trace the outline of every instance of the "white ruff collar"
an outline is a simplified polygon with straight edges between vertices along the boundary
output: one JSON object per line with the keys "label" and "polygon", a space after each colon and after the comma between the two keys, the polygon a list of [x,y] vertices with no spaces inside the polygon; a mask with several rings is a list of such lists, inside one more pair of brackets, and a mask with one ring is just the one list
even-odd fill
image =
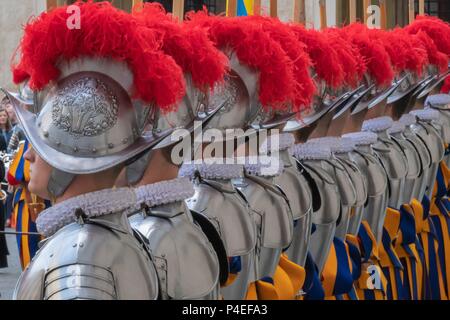
{"label": "white ruff collar", "polygon": [[239,164],[225,164],[227,163],[219,164],[209,164],[203,163],[201,164],[183,164],[179,171],[179,176],[182,177],[194,178],[197,172],[203,179],[220,180],[228,180],[243,177],[243,170],[244,166]]}
{"label": "white ruff collar", "polygon": [[438,120],[440,115],[439,112],[439,111],[432,109],[424,109],[420,110],[414,110],[409,113],[415,116],[420,120],[429,122],[433,121]]}
{"label": "white ruff collar", "polygon": [[142,186],[135,189],[136,196],[137,200],[137,206],[139,207],[144,204],[150,207],[186,200],[194,195],[194,188],[192,184],[188,178],[178,178],[172,180],[164,181]]}
{"label": "white ruff collar", "polygon": [[304,144],[297,144],[292,148],[292,152],[294,157],[299,160],[326,160],[331,159],[332,154],[330,149],[328,145],[324,145],[311,143],[306,143]]}
{"label": "white ruff collar", "polygon": [[321,138],[317,138],[309,140],[308,143],[315,144],[322,144],[327,145],[330,149],[332,153],[338,153],[336,154],[347,153],[351,152],[355,149],[355,145],[354,143],[351,139],[347,138],[335,137],[323,137]]}
{"label": "white ruff collar", "polygon": [[403,114],[399,120],[402,123],[406,126],[409,126],[416,123],[417,122],[416,117],[412,114]]}
{"label": "white ruff collar", "polygon": [[249,175],[267,177],[273,177],[281,175],[284,168],[283,164],[278,157],[272,156],[260,156],[256,157],[248,157],[244,160],[246,161],[245,168],[245,172]]}
{"label": "white ruff collar", "polygon": [[398,121],[394,122],[393,126],[387,130],[388,134],[395,134],[404,132],[406,127],[402,122]]}
{"label": "white ruff collar", "polygon": [[86,216],[92,218],[115,213],[133,211],[135,207],[136,201],[135,193],[129,188],[120,188],[118,189],[106,189],[77,196],[56,204],[40,213],[36,221],[37,230],[45,237],[51,236],[63,227],[76,221],[75,211],[80,208]]}
{"label": "white ruff collar", "polygon": [[377,134],[376,134],[372,132],[355,132],[353,133],[345,134],[341,137],[351,139],[356,146],[363,146],[375,144],[377,142],[378,138]]}
{"label": "white ruff collar", "polygon": [[392,127],[394,121],[393,121],[391,117],[385,116],[381,116],[383,117],[380,117],[364,121],[362,127],[362,131],[381,132],[386,130]]}
{"label": "white ruff collar", "polygon": [[276,140],[277,138],[278,142],[278,150],[274,150],[276,151],[281,151],[286,150],[294,146],[295,142],[295,139],[292,133],[283,133],[281,134],[267,137],[267,138],[262,144],[260,148],[260,153],[267,153],[270,151],[274,151],[270,149],[272,148],[271,142]]}

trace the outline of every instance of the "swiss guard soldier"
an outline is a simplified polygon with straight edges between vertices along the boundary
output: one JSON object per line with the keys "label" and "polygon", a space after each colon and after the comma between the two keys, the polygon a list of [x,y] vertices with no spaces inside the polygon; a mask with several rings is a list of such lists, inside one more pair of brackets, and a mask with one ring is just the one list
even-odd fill
{"label": "swiss guard soldier", "polygon": [[[229,98],[226,105],[211,121],[207,127],[217,128],[224,133],[226,129],[268,128],[273,127],[277,120],[277,111],[287,106],[295,99],[294,74],[291,61],[282,48],[261,25],[242,18],[229,18],[209,17],[202,12],[191,17],[190,25],[206,27],[210,37],[219,49],[223,50],[229,57],[231,73],[226,79],[224,88],[217,87],[211,99],[215,100]],[[270,243],[268,236],[265,243],[257,242],[263,236],[264,220],[258,220],[256,215],[265,216],[259,207],[254,209],[255,201],[247,198],[249,189],[241,192],[231,183],[233,179],[238,179],[244,176],[244,166],[235,163],[213,164],[208,164],[209,159],[204,159],[201,165],[183,165],[184,174],[194,175],[196,193],[189,201],[190,208],[202,213],[213,221],[219,222],[218,229],[225,243],[230,259],[230,268],[237,277],[233,284],[222,289],[225,298],[241,299],[246,297],[250,299],[277,296],[271,282],[259,277],[260,273],[254,271],[262,260],[261,248]],[[267,276],[272,277],[274,269],[278,263],[281,249],[292,241],[292,215],[281,193],[256,176],[256,171],[247,167],[246,175],[254,187],[275,198],[284,210],[280,212],[267,212],[272,215],[277,214],[283,216],[291,236],[280,233],[281,239],[286,236],[291,239],[269,245],[278,250],[278,254],[271,254],[266,264]],[[238,135],[219,140],[220,145],[237,140],[238,148],[245,141]],[[223,156],[233,158],[235,147]],[[232,213],[241,211],[241,218],[235,215],[237,219],[232,220]],[[250,247],[241,245],[236,241],[242,238]],[[255,135],[256,130],[252,129],[242,135]],[[272,59],[270,65],[263,63],[268,59]],[[266,232],[281,232],[275,228]],[[252,224],[244,224],[249,217]],[[235,232],[244,232],[239,237]],[[249,231],[241,230],[245,226]],[[211,149],[211,145],[203,150]]]}
{"label": "swiss guard soldier", "polygon": [[[227,280],[228,270],[228,262],[222,242],[213,225],[208,220],[197,214],[190,212],[184,200],[194,196],[194,187],[188,178],[178,178],[178,164],[171,157],[173,146],[179,140],[169,137],[159,143],[157,147],[126,168],[127,181],[135,187],[138,207],[142,208],[130,217],[131,225],[145,237],[156,263],[160,287],[160,299],[219,299],[219,286]],[[188,30],[168,15],[159,4],[146,4],[142,7],[134,8],[134,15],[144,27],[161,33],[163,41],[162,49],[182,67],[186,82],[186,93],[177,110],[163,114],[155,114],[147,130],[151,132],[164,131],[171,129],[185,129],[186,134],[180,138],[188,138],[195,121],[206,121],[212,114],[201,118],[201,113],[205,113],[208,93],[215,85],[223,81],[227,60],[224,54],[215,48],[202,29]]]}
{"label": "swiss guard soldier", "polygon": [[[112,188],[125,162],[154,146],[166,134],[141,136],[142,131],[139,121],[143,116],[134,104],[138,98],[148,103],[153,102],[155,108],[167,108],[177,103],[184,91],[182,72],[173,60],[159,51],[154,32],[140,30],[131,16],[107,3],[79,3],[81,29],[69,29],[66,24],[68,14],[63,6],[40,16],[26,26],[20,49],[20,60],[13,68],[15,81],[19,83],[29,78],[30,87],[43,102],[34,106],[38,114],[27,111],[15,100],[15,108],[26,135],[32,145],[24,157],[30,161],[30,191],[44,198],[53,200],[54,205],[40,214],[37,220],[37,229],[45,238],[39,251],[19,279],[14,295],[14,299],[158,299],[158,280],[153,259],[145,244],[136,238],[127,219],[127,214],[136,208],[135,192],[127,188]],[[121,33],[110,33],[118,28]]]}

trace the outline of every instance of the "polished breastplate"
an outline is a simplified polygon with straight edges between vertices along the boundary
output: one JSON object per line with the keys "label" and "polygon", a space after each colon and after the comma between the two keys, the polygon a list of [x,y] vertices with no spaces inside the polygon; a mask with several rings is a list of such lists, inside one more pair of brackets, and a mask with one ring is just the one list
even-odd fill
{"label": "polished breastplate", "polygon": [[23,272],[16,287],[14,295],[14,299],[35,300],[33,299],[55,300],[92,299],[96,300],[137,299],[152,300],[158,298],[158,283],[157,274],[151,257],[143,245],[139,243],[133,235],[125,213],[121,212],[105,215],[97,218],[81,219],[64,227],[43,242],[42,246],[30,264]]}
{"label": "polished breastplate", "polygon": [[258,239],[255,252],[256,259],[255,266],[255,276],[254,281],[267,277],[273,277],[276,267],[277,267],[282,250],[290,245],[293,237],[293,216],[286,197],[278,186],[273,183],[273,177],[263,177],[246,174],[245,178],[233,180],[235,187],[239,189],[245,196],[253,212],[253,216],[258,232]]}
{"label": "polished breastplate", "polygon": [[336,223],[340,215],[340,195],[338,186],[336,182],[328,172],[333,169],[329,161],[315,160],[305,160],[300,162],[305,170],[312,192],[313,200],[313,208],[312,221],[315,226],[315,230],[311,237],[310,246],[310,251],[320,271],[322,270],[327,258],[333,238],[335,234],[336,227]]}
{"label": "polished breastplate", "polygon": [[312,215],[312,197],[310,188],[307,181],[302,174],[303,168],[299,168],[295,159],[288,154],[287,150],[280,151],[280,159],[284,165],[284,171],[278,176],[274,177],[274,183],[280,187],[289,201],[289,205],[291,209],[294,221],[294,229],[292,242],[287,251],[289,259],[299,265],[304,266],[306,259],[311,235]]}
{"label": "polished breastplate", "polygon": [[219,262],[215,251],[208,239],[199,226],[196,225],[183,200],[171,203],[155,206],[141,211],[130,218],[131,226],[147,239],[148,246],[152,253],[158,275],[160,286],[160,299],[218,299],[219,280]]}

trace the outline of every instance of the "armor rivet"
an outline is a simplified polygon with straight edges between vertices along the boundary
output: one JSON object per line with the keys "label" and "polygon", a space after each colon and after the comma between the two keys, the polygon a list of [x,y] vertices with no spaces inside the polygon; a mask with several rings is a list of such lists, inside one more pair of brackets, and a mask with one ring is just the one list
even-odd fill
{"label": "armor rivet", "polygon": [[83,247],[84,245],[84,243],[80,243],[79,246],[79,247]]}
{"label": "armor rivet", "polygon": [[165,258],[166,255],[164,254],[160,255],[163,257],[161,258]]}
{"label": "armor rivet", "polygon": [[73,149],[74,152],[78,152],[78,147],[75,146]]}
{"label": "armor rivet", "polygon": [[96,148],[92,148],[92,152],[95,153],[97,152],[97,149]]}
{"label": "armor rivet", "polygon": [[161,133],[161,129],[157,129],[157,131],[156,129],[157,133]]}
{"label": "armor rivet", "polygon": [[165,277],[161,277],[161,280],[164,281],[165,281]]}
{"label": "armor rivet", "polygon": [[73,245],[74,249],[77,245],[75,242]]}
{"label": "armor rivet", "polygon": [[113,143],[109,143],[108,146],[110,148],[114,148],[114,144]]}
{"label": "armor rivet", "polygon": [[58,140],[56,142],[57,147],[58,146],[62,143]]}
{"label": "armor rivet", "polygon": [[128,138],[124,138],[122,141],[124,145],[125,144],[128,142]]}
{"label": "armor rivet", "polygon": [[48,137],[49,136],[49,132],[47,131],[43,131],[43,133],[44,137]]}

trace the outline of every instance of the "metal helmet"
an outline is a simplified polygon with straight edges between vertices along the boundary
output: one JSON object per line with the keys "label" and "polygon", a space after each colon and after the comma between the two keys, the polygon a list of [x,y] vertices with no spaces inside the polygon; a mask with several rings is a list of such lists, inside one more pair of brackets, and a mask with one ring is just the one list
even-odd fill
{"label": "metal helmet", "polygon": [[[30,88],[34,90],[34,106],[37,113],[29,112],[24,104],[10,95],[19,120],[28,139],[37,153],[53,168],[48,187],[49,192],[54,196],[61,195],[70,184],[75,175],[100,172],[132,159],[155,145],[170,132],[147,135],[142,135],[145,112],[136,101],[154,102],[151,108],[168,106],[177,102],[184,88],[181,70],[171,59],[160,51],[158,44],[150,41],[150,31],[140,30],[131,16],[107,3],[90,3],[78,3],[83,24],[80,29],[72,30],[65,25],[67,14],[65,7],[55,8],[51,13],[42,15],[27,26],[20,48],[20,60],[13,68],[14,79],[18,84],[29,79]],[[110,35],[111,23],[117,28],[117,22],[128,37]],[[153,68],[166,69],[167,73],[156,77]],[[53,25],[45,34],[36,31]],[[45,51],[37,50],[44,45],[48,47]]]}

